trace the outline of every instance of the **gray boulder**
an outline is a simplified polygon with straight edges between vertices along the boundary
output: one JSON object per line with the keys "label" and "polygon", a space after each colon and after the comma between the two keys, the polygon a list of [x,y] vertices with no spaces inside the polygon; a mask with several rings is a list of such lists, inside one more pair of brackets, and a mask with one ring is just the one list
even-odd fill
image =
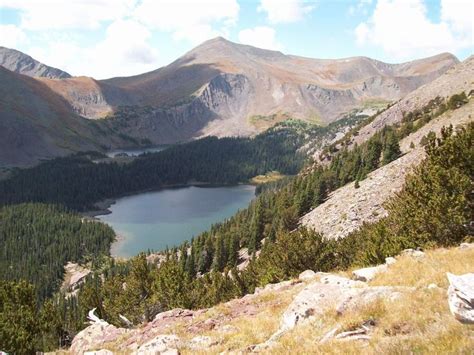
{"label": "gray boulder", "polygon": [[77,334],[74,338],[69,350],[71,354],[83,354],[90,350],[100,348],[106,343],[116,341],[121,336],[127,332],[127,330],[122,328],[118,328],[104,321],[100,322],[97,322],[89,326]]}
{"label": "gray boulder", "polygon": [[450,310],[456,319],[462,323],[469,324],[474,324],[474,273],[470,273],[458,276],[447,272],[447,277],[449,281],[450,285],[447,292],[448,294],[448,302]]}
{"label": "gray boulder", "polygon": [[305,270],[304,272],[300,273],[298,279],[303,282],[312,280],[313,279],[316,277],[316,273],[312,270]]}
{"label": "gray boulder", "polygon": [[205,350],[213,346],[218,344],[218,342],[210,337],[211,336],[197,336],[193,338],[192,338],[187,345],[187,346],[193,350]]}
{"label": "gray boulder", "polygon": [[327,312],[333,310],[340,314],[352,309],[356,309],[380,298],[388,299],[392,299],[400,295],[396,288],[390,287],[370,287],[364,282],[352,280],[337,275],[325,274],[320,280],[313,282],[308,285],[296,296],[283,314],[279,330],[271,336],[269,340],[252,348],[255,351],[266,349],[274,344],[275,341],[282,335],[295,327],[300,323],[305,321],[323,316]]}
{"label": "gray boulder", "polygon": [[375,276],[379,273],[387,271],[388,267],[386,264],[382,264],[384,265],[381,265],[359,269],[352,272],[352,278],[355,280],[366,282],[370,281],[375,278]]}
{"label": "gray boulder", "polygon": [[180,339],[175,335],[172,334],[168,335],[159,335],[144,344],[140,346],[134,354],[137,355],[167,354],[168,355],[175,354],[179,354],[177,349],[180,343]]}
{"label": "gray boulder", "polygon": [[407,255],[416,258],[420,258],[425,256],[425,254],[423,251],[411,249],[406,249],[401,252],[401,255]]}
{"label": "gray boulder", "polygon": [[474,248],[474,243],[468,243],[464,242],[466,243],[461,243],[459,247],[459,249],[469,249]]}

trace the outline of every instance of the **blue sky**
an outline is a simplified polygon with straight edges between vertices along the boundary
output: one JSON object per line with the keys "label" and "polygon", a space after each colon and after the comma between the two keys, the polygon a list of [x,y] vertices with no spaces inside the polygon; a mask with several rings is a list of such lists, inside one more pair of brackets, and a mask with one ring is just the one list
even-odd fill
{"label": "blue sky", "polygon": [[318,58],[338,58],[362,55],[389,62],[401,62],[448,51],[463,59],[473,53],[473,26],[474,2],[469,0],[319,0],[315,1],[293,0],[209,0],[203,1],[177,0],[0,0],[0,45],[24,51],[41,61],[68,71],[73,75],[85,75],[101,78],[136,74],[152,70],[169,63],[203,41],[220,35],[232,41],[280,51],[289,54]]}

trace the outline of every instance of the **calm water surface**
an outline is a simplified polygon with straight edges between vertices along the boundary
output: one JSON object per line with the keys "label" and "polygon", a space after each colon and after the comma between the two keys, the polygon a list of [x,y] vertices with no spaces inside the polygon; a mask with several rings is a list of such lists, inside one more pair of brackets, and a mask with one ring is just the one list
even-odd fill
{"label": "calm water surface", "polygon": [[108,157],[112,158],[116,156],[124,153],[128,155],[129,156],[137,156],[146,153],[152,153],[161,151],[167,148],[169,146],[164,145],[162,146],[157,146],[144,148],[122,149],[120,149],[112,150],[106,153]]}
{"label": "calm water surface", "polygon": [[210,228],[212,224],[222,221],[231,216],[240,209],[246,208],[254,196],[255,186],[241,185],[237,186],[215,187],[188,187],[168,189],[155,192],[150,192],[122,198],[109,208],[113,213],[97,217],[110,225],[123,238],[112,246],[112,254],[121,257],[129,257],[149,249],[158,250],[177,245]]}

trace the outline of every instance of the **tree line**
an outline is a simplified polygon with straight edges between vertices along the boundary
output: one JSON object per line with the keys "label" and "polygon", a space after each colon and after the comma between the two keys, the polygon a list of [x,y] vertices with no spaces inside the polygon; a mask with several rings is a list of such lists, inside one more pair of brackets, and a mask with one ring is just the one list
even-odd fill
{"label": "tree line", "polygon": [[80,263],[97,262],[103,256],[108,256],[111,244],[115,238],[115,234],[112,228],[105,224],[85,219],[68,211],[64,207],[37,203],[30,203],[1,207],[0,212],[0,266],[0,280],[26,280],[36,286],[38,300],[42,301],[56,292],[63,278],[64,266],[68,261]]}
{"label": "tree line", "polygon": [[[223,223],[217,224],[208,231],[177,248],[165,252],[166,260],[157,268],[147,262],[144,253],[125,263],[110,262],[89,277],[76,298],[65,298],[60,295],[47,301],[40,308],[31,306],[30,294],[36,294],[28,284],[15,281],[0,281],[0,294],[3,304],[0,309],[0,335],[8,337],[13,345],[19,339],[8,331],[8,318],[15,307],[24,303],[29,306],[23,308],[27,313],[20,319],[14,318],[18,325],[18,332],[34,338],[32,349],[54,349],[59,338],[67,345],[67,339],[84,326],[86,312],[96,306],[100,316],[114,324],[121,325],[118,315],[123,314],[135,324],[151,319],[157,312],[176,307],[203,308],[252,292],[256,287],[293,277],[303,270],[328,271],[383,262],[385,256],[394,255],[406,247],[428,247],[454,245],[467,235],[474,204],[472,193],[474,151],[473,146],[474,124],[456,132],[451,128],[443,129],[441,139],[429,134],[424,141],[428,157],[407,180],[405,188],[385,206],[390,215],[376,223],[365,226],[340,241],[328,240],[315,233],[298,228],[298,218],[325,200],[330,192],[342,185],[364,179],[369,172],[397,158],[401,154],[397,142],[407,134],[407,125],[420,123],[419,118],[405,119],[402,124],[385,128],[365,143],[351,149],[344,148],[332,153],[330,163],[263,189],[249,207]],[[253,256],[261,249],[259,258],[254,258],[243,272],[236,270],[238,250],[246,247]],[[45,308],[50,318],[45,319]],[[13,346],[2,350],[17,349]],[[459,107],[459,99],[453,107]]]}
{"label": "tree line", "polygon": [[[234,267],[225,267],[223,272],[213,270],[200,277],[193,277],[190,273],[189,259],[193,253],[182,254],[170,249],[159,267],[148,262],[145,254],[141,254],[127,262],[117,265],[112,263],[106,272],[93,273],[81,289],[77,298],[49,300],[38,310],[35,300],[33,287],[24,282],[0,281],[0,335],[7,340],[4,350],[22,352],[40,348],[55,349],[58,339],[65,341],[83,327],[87,311],[96,306],[99,317],[119,326],[124,326],[118,315],[123,315],[136,325],[151,319],[159,312],[177,307],[188,308],[205,308],[254,291],[256,287],[294,277],[306,269],[317,271],[332,271],[381,263],[388,256],[398,255],[404,248],[427,248],[456,245],[467,239],[474,205],[472,186],[474,179],[474,123],[467,127],[456,131],[451,127],[444,128],[441,138],[430,137],[426,145],[427,157],[407,179],[405,187],[385,205],[388,215],[375,223],[364,225],[361,229],[340,240],[325,239],[321,235],[301,228],[295,231],[279,230],[274,241],[265,242],[258,258],[254,258],[244,270],[239,271]],[[15,333],[12,332],[11,322],[15,322]],[[14,313],[19,306],[22,313]],[[25,350],[25,344],[34,344]]]}

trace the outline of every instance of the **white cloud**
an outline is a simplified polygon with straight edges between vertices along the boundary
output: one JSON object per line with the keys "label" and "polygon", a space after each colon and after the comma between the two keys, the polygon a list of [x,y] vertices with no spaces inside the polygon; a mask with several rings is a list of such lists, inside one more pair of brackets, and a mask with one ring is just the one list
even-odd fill
{"label": "white cloud", "polygon": [[82,46],[73,40],[62,38],[57,41],[51,41],[48,47],[41,47],[31,48],[30,52],[36,59],[69,72],[73,75],[88,75],[97,78],[106,78],[119,75],[124,76],[138,74],[155,69],[159,67],[157,51],[149,45],[148,41],[152,33],[144,26],[134,20],[117,20],[107,27],[105,38],[98,43],[89,47]]}
{"label": "white cloud", "polygon": [[26,41],[26,35],[21,29],[14,25],[0,25],[0,46],[11,48],[16,48],[22,43]]}
{"label": "white cloud", "polygon": [[151,28],[173,33],[173,38],[180,40],[188,40],[194,44],[199,43],[207,39],[218,36],[227,34],[229,28],[235,24],[238,18],[239,10],[239,6],[236,0],[206,0],[202,2],[185,0],[143,0],[135,10],[133,16],[138,20]]}
{"label": "white cloud", "polygon": [[[0,0],[0,11],[5,8],[16,10],[20,20],[19,25],[0,25],[0,44],[18,48],[47,64],[63,69],[74,75],[86,74],[98,78],[120,75],[131,75],[155,69],[165,63],[159,62],[158,51],[151,46],[152,31],[169,32],[174,40],[185,40],[195,44],[216,36],[228,36],[231,28],[236,24],[240,9],[237,0],[205,0],[201,1],[179,0],[16,0]],[[95,30],[92,32],[84,32],[84,30]],[[23,45],[27,42],[34,45]]]}
{"label": "white cloud", "polygon": [[426,55],[431,55],[447,51],[452,52],[472,46],[472,33],[465,28],[470,26],[465,13],[472,13],[472,4],[467,1],[456,1],[456,6],[451,5],[447,6],[445,4],[452,1],[443,1],[441,22],[433,22],[427,16],[427,10],[423,0],[379,0],[371,17],[365,22],[360,23],[354,30],[358,45],[372,45],[380,47],[389,55],[397,60],[404,59],[409,59]]}
{"label": "white cloud", "polygon": [[315,1],[293,0],[261,0],[259,7],[257,9],[258,12],[265,12],[267,16],[269,22],[274,24],[281,23],[290,23],[299,21],[303,19],[305,15],[309,13],[314,9],[315,5]]}
{"label": "white cloud", "polygon": [[454,31],[472,36],[474,29],[474,3],[470,0],[441,0],[441,14],[442,20],[450,24]]}
{"label": "white cloud", "polygon": [[99,27],[102,22],[115,20],[121,18],[129,13],[136,4],[136,0],[46,0],[42,1],[34,0],[0,0],[0,8],[3,7],[19,10],[20,14],[20,27],[29,30],[70,29],[95,29]]}
{"label": "white cloud", "polygon": [[361,13],[364,15],[366,15],[368,11],[368,6],[372,4],[372,0],[360,0],[350,6],[349,5],[348,11],[349,15],[353,16],[359,13]]}
{"label": "white cloud", "polygon": [[274,29],[270,27],[262,26],[252,28],[248,29],[245,29],[239,32],[238,38],[241,43],[250,45],[261,48],[275,50],[281,50],[282,46],[276,39],[276,33]]}

